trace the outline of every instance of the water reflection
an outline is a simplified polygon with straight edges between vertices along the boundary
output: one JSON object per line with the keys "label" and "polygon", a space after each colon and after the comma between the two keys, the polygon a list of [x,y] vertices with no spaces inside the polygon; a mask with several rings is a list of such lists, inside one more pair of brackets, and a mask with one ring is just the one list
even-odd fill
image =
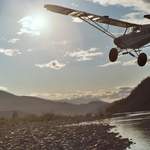
{"label": "water reflection", "polygon": [[149,150],[150,148],[150,112],[136,112],[138,113],[134,113],[130,114],[131,113],[126,114],[126,116],[122,117],[118,117],[110,119],[106,119],[103,121],[111,123],[109,124],[112,125],[116,125],[117,127],[117,129],[113,129],[114,132],[120,132],[121,135],[125,138],[133,139],[131,140],[137,144],[135,144],[131,145],[131,150]]}

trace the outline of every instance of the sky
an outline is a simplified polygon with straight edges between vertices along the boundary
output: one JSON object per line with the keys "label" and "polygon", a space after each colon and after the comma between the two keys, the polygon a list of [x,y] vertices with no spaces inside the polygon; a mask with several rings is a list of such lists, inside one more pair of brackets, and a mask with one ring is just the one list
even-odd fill
{"label": "sky", "polygon": [[[127,96],[141,81],[149,76],[150,63],[148,62],[145,67],[140,67],[135,63],[136,59],[128,55],[122,56],[114,63],[110,63],[108,56],[111,48],[115,47],[112,39],[91,26],[75,18],[58,14],[48,11],[44,7],[45,4],[52,4],[83,11],[103,16],[107,15],[112,18],[140,24],[150,23],[150,20],[143,19],[143,15],[150,13],[150,1],[146,0],[134,0],[130,1],[124,0],[66,0],[39,0],[35,2],[34,0],[28,0],[24,1],[20,0],[9,0],[5,1],[1,1],[0,10],[0,17],[1,19],[0,30],[0,89],[17,95],[34,96],[52,100],[69,99],[70,101],[75,98],[83,98],[84,100],[92,98],[99,98],[104,101],[111,102],[121,99]],[[125,29],[112,26],[109,26],[109,30],[116,36],[121,35]],[[146,53],[149,58],[150,55],[149,48],[141,49]]]}

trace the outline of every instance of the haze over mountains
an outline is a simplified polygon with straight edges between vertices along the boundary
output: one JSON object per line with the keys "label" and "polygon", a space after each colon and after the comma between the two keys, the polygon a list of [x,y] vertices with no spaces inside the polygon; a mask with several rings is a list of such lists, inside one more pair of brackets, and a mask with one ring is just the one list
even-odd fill
{"label": "haze over mountains", "polygon": [[101,100],[100,99],[95,97],[95,98],[90,97],[92,98],[90,98],[80,97],[78,98],[72,98],[71,100],[65,99],[59,100],[59,102],[65,102],[78,105],[83,104],[88,104],[88,103],[97,101],[98,102],[105,102]]}
{"label": "haze over mountains", "polygon": [[101,100],[97,101],[99,99],[91,99],[92,102],[85,104],[76,105],[71,103],[46,100],[41,98],[25,96],[17,96],[4,91],[0,91],[0,117],[7,117],[11,115],[13,111],[18,111],[20,117],[28,114],[40,114],[48,112],[53,113],[65,115],[80,115],[80,114],[84,115],[88,113],[94,113],[99,109],[101,108],[102,112],[108,105],[109,104]]}
{"label": "haze over mountains", "polygon": [[[35,114],[39,115],[43,113],[48,113],[46,112],[52,113],[66,115],[84,115],[88,113],[94,113],[98,111],[99,110],[104,111],[106,108],[106,112],[109,113],[131,112],[138,111],[149,111],[150,109],[150,77],[149,77],[145,79],[131,92],[131,94],[125,98],[121,100],[116,101],[110,104],[103,101],[97,98],[93,98],[86,100],[84,98],[80,98],[72,99],[72,101],[65,99],[64,99],[60,101],[56,101],[46,100],[41,98],[25,96],[17,96],[10,93],[4,91],[0,91],[0,118],[3,117],[8,117],[12,116],[13,111],[18,111],[18,113],[20,117],[24,116],[28,114]],[[81,105],[81,102],[85,102],[83,103]],[[73,103],[68,103],[71,102]]]}

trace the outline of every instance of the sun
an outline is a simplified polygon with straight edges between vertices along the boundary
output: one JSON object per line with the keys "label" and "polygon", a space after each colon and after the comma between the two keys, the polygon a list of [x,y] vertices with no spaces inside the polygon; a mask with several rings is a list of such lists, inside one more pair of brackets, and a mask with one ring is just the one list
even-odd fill
{"label": "sun", "polygon": [[22,29],[21,27],[20,32],[17,33],[20,34],[26,33],[32,35],[42,35],[40,34],[46,30],[48,26],[47,27],[48,23],[47,20],[49,19],[46,19],[45,15],[37,14],[35,15],[31,15],[33,16],[29,15],[27,16],[22,18],[18,23],[20,23],[22,25]]}
{"label": "sun", "polygon": [[43,28],[45,23],[45,21],[44,17],[40,16],[35,16],[37,17],[32,17],[32,19],[30,23],[30,28],[33,30],[39,30]]}

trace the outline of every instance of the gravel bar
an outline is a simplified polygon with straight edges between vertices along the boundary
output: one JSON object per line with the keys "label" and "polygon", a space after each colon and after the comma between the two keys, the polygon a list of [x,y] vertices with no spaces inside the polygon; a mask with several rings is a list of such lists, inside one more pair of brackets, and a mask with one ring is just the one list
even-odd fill
{"label": "gravel bar", "polygon": [[[114,127],[107,124],[102,123],[96,124],[74,125],[68,125],[68,123],[68,122],[58,121],[54,121],[32,122],[9,123],[1,124],[0,125],[0,150],[123,150],[130,146],[133,142],[127,138],[123,138],[117,133],[110,132],[110,130]],[[69,124],[71,124],[71,122],[70,121]]]}

